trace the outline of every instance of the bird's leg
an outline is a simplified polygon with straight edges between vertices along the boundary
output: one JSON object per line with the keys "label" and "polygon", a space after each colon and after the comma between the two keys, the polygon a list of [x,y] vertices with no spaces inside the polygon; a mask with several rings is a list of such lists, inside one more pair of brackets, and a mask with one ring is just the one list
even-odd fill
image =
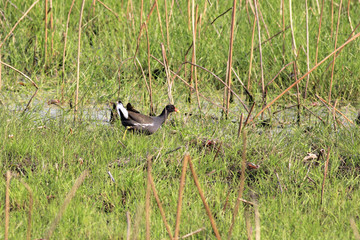
{"label": "bird's leg", "polygon": [[127,126],[122,139],[125,140],[126,134],[128,130],[129,129],[132,127]]}

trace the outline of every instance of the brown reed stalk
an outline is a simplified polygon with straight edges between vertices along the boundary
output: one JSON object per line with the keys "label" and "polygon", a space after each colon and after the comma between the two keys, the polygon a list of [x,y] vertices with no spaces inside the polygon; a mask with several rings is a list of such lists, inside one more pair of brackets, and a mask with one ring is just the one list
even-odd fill
{"label": "brown reed stalk", "polygon": [[186,172],[188,163],[191,159],[189,154],[188,153],[184,156],[183,163],[182,172],[180,180],[179,192],[178,199],[177,207],[176,220],[174,234],[174,239],[177,239],[179,235],[180,224],[181,216],[182,201],[183,193],[185,185]]}
{"label": "brown reed stalk", "polygon": [[221,239],[220,235],[216,226],[216,224],[213,217],[210,209],[207,203],[204,195],[199,182],[198,179],[196,172],[190,157],[189,158],[189,165],[193,178],[195,184],[198,190],[200,196],[203,202],[206,212],[208,216],[213,230],[217,239]]}
{"label": "brown reed stalk", "polygon": [[[300,95],[299,84],[296,85],[297,95],[297,105],[298,109],[297,116],[297,123],[299,127],[300,125],[301,108]],[[298,71],[296,61],[293,62],[293,66],[294,78],[296,82],[297,80],[297,73]]]}
{"label": "brown reed stalk", "polygon": [[80,70],[80,62],[81,44],[81,36],[82,18],[85,2],[85,0],[83,0],[82,3],[79,20],[78,39],[78,43],[77,62],[77,71],[76,84],[75,101],[74,116],[74,120],[75,122],[77,117],[78,103],[79,86]]}
{"label": "brown reed stalk", "polygon": [[360,234],[356,224],[353,217],[351,217],[350,220],[350,225],[353,231],[355,239],[358,240],[360,240]]}
{"label": "brown reed stalk", "polygon": [[235,98],[236,96],[237,98],[243,106],[246,111],[248,112],[248,108],[247,107],[241,98],[228,86],[225,82],[212,72],[205,68],[199,65],[189,62],[185,62],[185,63],[193,65],[196,67],[197,67],[203,70],[208,72],[212,75],[219,81],[234,94]]}
{"label": "brown reed stalk", "polygon": [[2,85],[2,66],[1,61],[2,63],[2,59],[1,46],[0,49],[0,91],[1,93]]}
{"label": "brown reed stalk", "polygon": [[327,158],[325,164],[324,173],[322,187],[321,192],[321,196],[320,205],[322,205],[323,201],[323,196],[324,192],[325,182],[327,174],[329,161],[330,153],[330,147],[328,147],[327,156]]}
{"label": "brown reed stalk", "polygon": [[[264,20],[261,10],[260,6],[259,8],[260,4],[261,3],[258,3],[259,7],[258,5],[258,11],[260,18],[263,23],[264,26],[267,34],[268,35],[268,39],[270,39],[269,41],[271,46],[272,46],[271,42],[271,38],[267,25]],[[276,57],[275,60],[276,62]]]}
{"label": "brown reed stalk", "polygon": [[152,92],[152,78],[151,69],[150,52],[150,48],[149,37],[147,25],[145,22],[146,37],[147,39],[147,48],[148,58],[147,56],[148,64],[148,69],[149,85],[149,89],[150,107],[150,115],[154,115],[153,99]]}
{"label": "brown reed stalk", "polygon": [[[308,22],[309,24],[308,17],[308,0],[305,0],[306,16],[306,44],[307,50],[306,49],[307,64],[307,71],[311,70],[310,69],[309,50],[309,31]],[[307,96],[307,92],[309,80],[310,74],[307,77],[307,79],[304,94],[304,95],[305,100]]]}
{"label": "brown reed stalk", "polygon": [[142,24],[143,10],[144,4],[144,0],[141,0],[141,4],[140,15],[140,26]]}
{"label": "brown reed stalk", "polygon": [[167,4],[166,5],[167,0],[164,0],[165,14],[166,27],[167,43],[167,48],[170,49],[170,44],[169,29],[169,21],[168,17]]}
{"label": "brown reed stalk", "polygon": [[162,52],[163,62],[166,74],[167,81],[168,93],[168,99],[169,103],[173,104],[174,102],[172,94],[172,86],[170,73],[169,68],[168,62],[166,56],[166,51],[164,46],[162,42],[161,44],[161,48]]}
{"label": "brown reed stalk", "polygon": [[102,1],[98,0],[96,1],[98,2],[102,5],[108,10],[120,21],[120,19],[119,15],[104,3]]}
{"label": "brown reed stalk", "polygon": [[354,30],[352,24],[350,14],[350,0],[348,0],[347,9],[347,13],[348,19],[350,26],[351,30],[353,31]]}
{"label": "brown reed stalk", "polygon": [[180,238],[180,239],[184,239],[194,235],[206,229],[207,228],[203,227],[199,229],[185,235],[181,237]]}
{"label": "brown reed stalk", "polygon": [[[231,87],[231,82],[232,84],[231,77],[232,61],[233,51],[233,47],[234,31],[235,27],[236,11],[236,0],[233,0],[232,15],[231,25],[229,47],[228,57],[227,66],[226,78],[225,83],[226,81],[230,89]],[[225,113],[225,117],[228,118],[228,112],[230,105],[230,90],[224,87],[224,91],[223,104],[224,105],[226,110]]]}
{"label": "brown reed stalk", "polygon": [[44,32],[45,36],[44,39],[45,37],[44,44],[44,65],[46,68],[47,62],[47,48],[48,28],[47,26],[48,22],[48,0],[45,0],[45,11],[44,15],[45,13],[44,21],[45,25]]}
{"label": "brown reed stalk", "polygon": [[163,43],[165,40],[162,27],[162,23],[160,14],[158,6],[158,4],[157,0],[155,0],[157,13],[158,17],[158,19],[160,27],[162,37]]}
{"label": "brown reed stalk", "polygon": [[20,180],[20,181],[25,187],[29,193],[29,205],[28,220],[27,231],[27,235],[26,239],[29,240],[31,239],[31,227],[32,219],[33,201],[33,194],[32,190],[28,184],[26,183],[21,179]]}
{"label": "brown reed stalk", "polygon": [[27,15],[30,11],[39,1],[40,0],[36,0],[22,16],[22,17],[18,18],[20,19],[18,20],[10,31],[5,37],[2,41],[0,45],[0,49],[1,49],[6,40],[9,38],[17,26]]}
{"label": "brown reed stalk", "polygon": [[251,72],[253,59],[254,45],[255,28],[256,24],[255,26],[257,20],[256,16],[254,16],[254,20],[253,25],[251,45],[250,56],[249,68],[248,75],[248,82],[247,87],[250,92],[251,92]]}
{"label": "brown reed stalk", "polygon": [[53,233],[61,219],[63,214],[65,211],[68,205],[72,199],[74,197],[77,190],[85,179],[89,174],[89,172],[90,171],[86,170],[82,172],[82,173],[76,180],[72,188],[68,193],[62,205],[59,210],[49,229],[45,235],[45,239],[50,239]]}
{"label": "brown reed stalk", "polygon": [[244,214],[246,226],[247,234],[247,238],[248,240],[252,240],[252,230],[251,221],[250,217],[249,210],[246,210],[245,208]]}
{"label": "brown reed stalk", "polygon": [[[196,17],[194,14],[195,4],[195,0],[192,0],[192,35],[193,35],[192,62],[194,64],[196,64],[196,38],[197,26],[197,22],[196,20],[198,16],[198,5],[196,5]],[[197,70],[196,68],[192,68],[191,71],[191,82],[192,84],[192,79],[194,79],[195,85],[195,89],[197,98],[198,106],[200,114],[201,114],[201,106],[199,96],[198,86],[197,77]]]}
{"label": "brown reed stalk", "polygon": [[333,35],[333,25],[334,11],[334,2],[335,1],[331,0],[331,38]]}
{"label": "brown reed stalk", "polygon": [[337,121],[336,116],[336,112],[335,108],[336,110],[337,101],[336,99],[334,105],[332,109],[332,114],[334,122],[334,129],[335,133],[337,130],[336,126],[337,122],[336,119]]}
{"label": "brown reed stalk", "polygon": [[256,115],[252,120],[256,119],[259,115],[263,113],[263,112],[277,101],[277,100],[291,89],[308,75],[316,69],[328,59],[335,54],[340,50],[360,36],[360,32],[358,33],[348,40],[338,48],[331,53],[322,60],[311,69],[286,89],[280,94],[276,97],[268,104],[258,113]]}
{"label": "brown reed stalk", "polygon": [[[332,68],[330,84],[329,91],[328,102],[331,102],[331,96],[333,81],[334,72],[335,64],[336,55],[334,53],[333,57]],[[338,18],[336,32],[335,38],[334,49],[336,49],[337,45],[338,33],[339,29],[340,19],[342,4],[342,0],[340,0],[340,2],[338,14]]]}
{"label": "brown reed stalk", "polygon": [[145,208],[146,226],[146,239],[149,240],[150,240],[150,206],[151,188],[150,178],[151,170],[151,165],[152,157],[153,156],[149,155],[147,157],[147,184],[146,191]]}
{"label": "brown reed stalk", "polygon": [[93,0],[92,3],[92,9],[91,7],[92,11],[92,16],[96,15],[95,14],[95,8],[96,0]]}
{"label": "brown reed stalk", "polygon": [[245,91],[245,92],[249,98],[249,101],[252,102],[254,98],[247,88],[246,87],[245,85],[241,80],[238,75],[235,71],[233,67],[232,69],[232,73],[233,72],[236,78],[239,82]]}
{"label": "brown reed stalk", "polygon": [[285,32],[285,14],[284,10],[285,12],[284,8],[285,8],[284,4],[284,0],[281,0],[281,4],[282,18],[282,23],[283,39],[283,65],[285,62],[285,35],[286,37]]}
{"label": "brown reed stalk", "polygon": [[254,0],[254,5],[257,22],[258,37],[259,45],[260,62],[261,76],[262,95],[262,99],[264,107],[266,104],[265,86],[264,79],[264,75],[263,64],[262,55],[261,38],[261,32],[259,20],[258,7],[257,8],[258,2],[258,0]]}
{"label": "brown reed stalk", "polygon": [[53,1],[51,0],[50,1],[50,22],[51,38],[51,58],[53,57],[54,51],[53,46],[54,48],[54,30],[53,15],[53,4],[52,6]]}
{"label": "brown reed stalk", "polygon": [[239,139],[243,126],[243,112],[240,117],[239,126],[238,131],[238,135],[237,136]]}
{"label": "brown reed stalk", "polygon": [[244,123],[243,129],[244,128],[247,126],[247,125],[250,119],[251,114],[254,108],[256,103],[254,102],[251,107],[249,113],[248,111],[248,115]]}
{"label": "brown reed stalk", "polygon": [[[74,7],[75,0],[72,0],[72,1],[67,18],[65,33],[64,38],[64,42],[62,67],[62,78],[61,95],[61,102],[65,101],[64,100],[64,96],[65,78],[65,68],[66,50],[67,41],[68,31],[69,27],[70,15],[72,11],[73,5]],[[95,4],[95,1],[97,0],[94,0],[93,4]]]}
{"label": "brown reed stalk", "polygon": [[191,4],[191,0],[188,0],[187,10],[188,14],[188,28],[190,32],[191,30],[191,9],[190,11],[191,7],[190,8]]}
{"label": "brown reed stalk", "polygon": [[228,235],[228,239],[230,240],[231,238],[232,232],[235,222],[236,217],[238,213],[240,205],[240,200],[242,197],[244,189],[245,183],[245,179],[246,159],[246,147],[247,133],[248,132],[244,131],[242,136],[243,138],[242,158],[241,170],[240,181],[238,196],[236,200],[235,206],[233,211],[231,224],[229,230]]}
{"label": "brown reed stalk", "polygon": [[297,49],[296,44],[294,33],[293,25],[292,12],[292,0],[289,0],[289,7],[290,23],[291,32],[292,40],[292,49],[295,56],[295,58],[297,58],[296,49]]}
{"label": "brown reed stalk", "polygon": [[140,28],[139,34],[137,38],[137,43],[135,52],[134,56],[136,56],[139,49],[140,43],[140,39],[142,34],[142,30],[145,26],[145,24],[148,24],[150,20],[150,17],[154,10],[157,5],[155,4],[158,2],[154,1],[154,3],[149,12],[147,16],[147,18],[146,23],[143,23]]}
{"label": "brown reed stalk", "polygon": [[256,240],[260,240],[262,238],[260,237],[261,235],[260,218],[260,216],[258,204],[256,204],[254,205],[255,219],[255,238]]}
{"label": "brown reed stalk", "polygon": [[329,103],[327,102],[322,98],[316,94],[315,95],[320,101],[324,103],[330,107],[329,109],[332,108],[336,109],[334,110],[337,112],[343,117],[350,123],[353,125],[354,125],[354,122],[347,117],[346,116],[346,115],[341,112],[336,108],[335,108]]}
{"label": "brown reed stalk", "polygon": [[315,61],[315,65],[317,64],[318,58],[318,47],[320,38],[321,28],[322,19],[323,15],[324,3],[325,0],[322,0],[321,13],[320,12],[319,28],[317,38],[316,46]]}
{"label": "brown reed stalk", "polygon": [[4,236],[5,240],[7,240],[8,239],[9,227],[10,208],[10,196],[9,198],[10,192],[10,187],[11,171],[8,170],[6,174],[6,186],[5,203],[5,229]]}
{"label": "brown reed stalk", "polygon": [[141,64],[137,57],[135,59],[137,62],[141,70],[144,81],[149,95],[150,95],[150,88],[148,83],[146,79],[145,73]]}
{"label": "brown reed stalk", "polygon": [[126,239],[128,240],[132,239],[130,238],[131,234],[131,221],[130,212],[128,211],[126,212],[127,226],[127,235]]}
{"label": "brown reed stalk", "polygon": [[154,196],[160,211],[161,216],[168,234],[170,239],[173,239],[172,233],[169,225],[166,219],[164,210],[161,203],[160,199],[157,193],[153,179],[151,174],[150,172],[149,178],[152,190]]}

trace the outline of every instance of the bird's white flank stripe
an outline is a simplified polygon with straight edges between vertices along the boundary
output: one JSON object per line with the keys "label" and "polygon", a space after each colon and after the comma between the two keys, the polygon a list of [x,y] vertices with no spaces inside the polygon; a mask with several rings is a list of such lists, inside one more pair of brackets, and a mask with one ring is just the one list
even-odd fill
{"label": "bird's white flank stripe", "polygon": [[148,126],[154,126],[154,123],[143,124],[141,123],[134,123],[135,126],[139,126],[143,128],[147,127]]}
{"label": "bird's white flank stripe", "polygon": [[116,107],[118,113],[121,118],[120,110],[121,111],[125,118],[128,119],[128,112],[126,108],[125,108],[121,102],[119,102]]}

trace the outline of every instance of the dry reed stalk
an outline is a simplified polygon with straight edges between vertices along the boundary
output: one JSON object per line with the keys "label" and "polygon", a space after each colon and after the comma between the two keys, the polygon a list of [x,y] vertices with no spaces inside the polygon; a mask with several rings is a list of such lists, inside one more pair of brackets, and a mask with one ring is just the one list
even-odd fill
{"label": "dry reed stalk", "polygon": [[239,125],[238,132],[238,136],[237,136],[239,139],[243,126],[243,112],[240,117]]}
{"label": "dry reed stalk", "polygon": [[147,25],[145,22],[146,37],[147,39],[147,51],[148,55],[147,59],[148,63],[148,69],[149,85],[149,89],[150,107],[150,115],[154,115],[153,99],[152,92],[152,80],[151,69],[150,52],[150,48],[149,37]]}
{"label": "dry reed stalk", "polygon": [[265,86],[264,79],[264,75],[263,64],[262,55],[261,38],[261,32],[259,20],[258,7],[257,8],[258,2],[258,0],[254,0],[254,5],[257,22],[258,37],[259,45],[260,63],[261,73],[261,77],[262,95],[262,99],[264,107],[266,104]]}
{"label": "dry reed stalk", "polygon": [[350,26],[351,30],[353,31],[354,30],[352,24],[350,14],[350,0],[348,0],[347,9],[347,13],[348,19]]}
{"label": "dry reed stalk", "polygon": [[119,15],[104,3],[102,1],[98,0],[96,1],[98,2],[102,5],[108,10],[120,21],[120,19]]}
{"label": "dry reed stalk", "polygon": [[44,9],[45,11],[44,15],[45,13],[44,22],[45,23],[44,30],[45,37],[44,44],[44,65],[46,69],[47,61],[47,46],[48,30],[47,26],[48,18],[48,0],[45,0],[45,5]]}
{"label": "dry reed stalk", "polygon": [[195,169],[191,160],[191,158],[189,158],[189,165],[191,172],[192,173],[194,182],[198,190],[200,196],[203,202],[206,212],[208,216],[213,230],[217,239],[221,239],[220,235],[216,226],[216,224],[213,217],[210,209],[207,203],[204,195],[199,182],[198,179]]}
{"label": "dry reed stalk", "polygon": [[126,239],[128,240],[132,239],[130,238],[131,234],[131,221],[130,212],[128,211],[126,212],[127,226],[127,235]]}
{"label": "dry reed stalk", "polygon": [[311,70],[306,73],[296,81],[280,94],[276,97],[268,104],[258,113],[256,115],[253,119],[254,120],[268,108],[276,102],[277,100],[291,89],[302,80],[309,74],[317,68],[328,59],[335,54],[340,50],[360,36],[360,32],[358,33],[348,40],[338,48],[331,53],[322,60],[311,69]]}
{"label": "dry reed stalk", "polygon": [[[194,14],[195,4],[195,0],[192,0],[192,34],[193,38],[192,53],[192,63],[195,64],[196,64],[196,40],[197,24],[196,20],[198,16],[198,7],[196,4],[196,18]],[[191,73],[191,82],[192,84],[192,79],[194,79],[195,85],[195,89],[197,98],[198,106],[200,114],[201,114],[201,106],[199,96],[198,86],[197,77],[197,69],[192,66]]]}
{"label": "dry reed stalk", "polygon": [[174,234],[174,239],[177,239],[179,235],[180,224],[181,216],[182,201],[183,193],[185,185],[186,172],[188,163],[191,159],[190,160],[190,156],[188,153],[184,156],[183,163],[182,172],[180,180],[179,192],[178,199],[177,207],[176,220]]}
{"label": "dry reed stalk", "polygon": [[242,198],[239,198],[238,200],[249,205],[253,205],[252,206],[256,205],[256,203],[246,200]]}
{"label": "dry reed stalk", "polygon": [[[331,96],[333,81],[334,72],[335,64],[336,55],[334,53],[333,58],[332,66],[331,77],[329,91],[328,101],[330,104],[331,100]],[[334,49],[336,49],[337,45],[338,33],[339,29],[340,19],[342,4],[342,0],[340,0],[340,2],[338,14],[338,18],[336,32],[335,38]]]}
{"label": "dry reed stalk", "polygon": [[49,229],[45,235],[45,239],[50,239],[53,233],[61,219],[63,214],[65,211],[68,205],[72,199],[74,197],[77,190],[83,182],[88,175],[89,175],[89,172],[90,171],[86,170],[82,172],[82,173],[76,180],[72,188],[68,193],[63,203],[58,212]]}
{"label": "dry reed stalk", "polygon": [[294,65],[295,62],[293,62],[295,61],[291,62],[285,65],[273,78],[270,82],[269,81],[265,87],[266,92],[267,94],[267,88],[279,75],[279,74],[289,66],[292,65]]}
{"label": "dry reed stalk", "polygon": [[234,94],[234,95],[241,103],[246,111],[248,112],[248,108],[247,107],[241,98],[228,86],[225,82],[212,72],[209,70],[199,65],[189,62],[185,62],[185,63],[193,65],[196,67],[197,67],[205,71],[206,71],[212,75],[219,81]]}
{"label": "dry reed stalk", "polygon": [[316,117],[321,121],[323,122],[324,125],[325,123],[325,121],[319,116],[314,113],[309,109],[305,106],[303,106],[303,108],[310,112],[310,113]]}
{"label": "dry reed stalk", "polygon": [[180,238],[180,239],[184,239],[194,235],[206,229],[207,228],[203,227],[199,229],[185,235],[181,237]]}
{"label": "dry reed stalk", "polygon": [[334,5],[333,7],[334,3],[333,0],[331,0],[331,39],[333,35],[333,25],[334,11]]}
{"label": "dry reed stalk", "polygon": [[169,29],[169,21],[168,17],[167,4],[166,5],[167,0],[164,0],[165,14],[166,29],[167,43],[167,48],[170,49],[170,44]]}
{"label": "dry reed stalk", "polygon": [[252,240],[252,229],[250,217],[249,211],[245,209],[244,213],[245,221],[246,225],[247,237],[248,240]]}
{"label": "dry reed stalk", "polygon": [[80,14],[79,21],[78,38],[78,42],[77,61],[77,69],[76,84],[75,101],[74,116],[74,120],[75,122],[77,117],[78,103],[79,86],[80,70],[80,62],[81,44],[81,30],[82,18],[85,2],[85,0],[82,1],[82,2]]}
{"label": "dry reed stalk", "polygon": [[[231,72],[232,67],[232,63],[233,49],[234,31],[235,27],[236,11],[236,0],[233,0],[232,15],[231,26],[230,35],[229,48],[227,66],[226,79],[225,81],[228,85],[230,89],[231,87],[231,82],[232,84],[231,76],[232,70]],[[225,87],[224,92],[223,105],[227,106],[224,108],[226,109],[225,114],[226,119],[228,116],[228,112],[230,105],[230,90],[226,88]]]}
{"label": "dry reed stalk", "polygon": [[147,157],[147,182],[146,191],[145,208],[146,226],[146,239],[149,240],[150,240],[150,206],[151,188],[150,178],[151,170],[151,165],[152,157],[153,156],[149,155]]}
{"label": "dry reed stalk", "polygon": [[329,161],[330,153],[330,147],[328,147],[327,156],[327,158],[325,164],[324,173],[322,187],[321,192],[321,196],[320,205],[322,205],[323,201],[323,196],[324,192],[325,182],[327,174]]}
{"label": "dry reed stalk", "polygon": [[260,240],[261,239],[260,234],[261,234],[260,221],[260,216],[258,204],[256,204],[254,205],[255,219],[255,238],[256,240]]}
{"label": "dry reed stalk", "polygon": [[281,5],[282,19],[282,23],[283,39],[283,64],[285,63],[285,20],[284,5],[284,0],[281,0]]}
{"label": "dry reed stalk", "polygon": [[[64,38],[64,43],[62,67],[62,78],[61,95],[61,102],[65,101],[64,100],[64,96],[65,78],[65,66],[66,52],[67,38],[69,26],[70,16],[72,9],[74,5],[75,0],[73,0],[70,7],[68,15],[66,24],[66,28]],[[96,0],[93,1],[94,5]]]}
{"label": "dry reed stalk", "polygon": [[360,234],[356,224],[353,217],[351,217],[350,220],[350,225],[353,231],[355,239],[358,240],[360,240]]}
{"label": "dry reed stalk", "polygon": [[137,57],[135,59],[137,62],[139,66],[142,73],[143,78],[147,89],[149,96],[150,94],[150,88],[148,83],[146,79],[145,73],[141,64]]}
{"label": "dry reed stalk", "polygon": [[139,231],[140,226],[143,214],[144,208],[143,202],[137,209],[136,212],[134,221],[134,225],[132,233],[132,237],[131,235],[130,238],[131,239],[137,240],[138,239]]}
{"label": "dry reed stalk", "polygon": [[247,133],[248,132],[244,131],[242,136],[243,138],[242,158],[241,170],[240,181],[238,196],[236,200],[235,206],[233,211],[231,224],[229,230],[227,239],[231,239],[232,232],[235,222],[236,217],[238,213],[240,205],[240,200],[242,197],[244,189],[245,183],[245,179],[246,159],[246,147]]}
{"label": "dry reed stalk", "polygon": [[54,31],[53,14],[53,10],[52,1],[54,0],[50,0],[50,10],[49,8],[50,14],[50,22],[51,38],[51,47],[50,51],[51,53],[51,58],[53,57],[54,51]]}
{"label": "dry reed stalk", "polygon": [[254,98],[247,88],[246,87],[245,85],[241,80],[233,68],[232,67],[232,72],[233,72],[236,78],[244,89],[246,94],[248,95],[250,102],[252,102]]}
{"label": "dry reed stalk", "polygon": [[[306,44],[307,50],[306,49],[307,64],[307,71],[311,70],[310,69],[309,51],[309,29],[308,22],[309,24],[308,17],[308,0],[305,0],[306,16]],[[307,96],[307,92],[309,80],[310,74],[307,77],[307,79],[304,94],[304,95],[305,100]]]}
{"label": "dry reed stalk", "polygon": [[26,183],[21,179],[20,180],[20,181],[25,187],[29,193],[29,205],[28,220],[27,231],[27,235],[26,239],[29,240],[31,239],[31,225],[32,219],[33,201],[33,194],[32,190],[28,184]]}
{"label": "dry reed stalk", "polygon": [[314,95],[322,102],[328,105],[329,106],[331,107],[329,108],[334,108],[336,112],[337,112],[342,116],[350,123],[353,125],[354,125],[354,122],[347,117],[346,116],[346,115],[341,112],[337,109],[333,107],[330,103],[327,102],[322,98],[316,94]]}
{"label": "dry reed stalk", "polygon": [[191,7],[191,2],[190,1],[192,0],[188,0],[187,10],[188,14],[188,28],[190,32],[191,30],[191,10],[189,9],[191,9],[190,5]]}
{"label": "dry reed stalk", "polygon": [[244,129],[247,125],[250,119],[251,114],[254,108],[256,103],[254,102],[251,107],[249,113],[248,111],[248,115],[244,123],[244,127],[243,127]]}
{"label": "dry reed stalk", "polygon": [[321,13],[320,12],[319,28],[317,38],[316,46],[315,61],[315,65],[317,64],[318,56],[318,47],[320,38],[321,28],[322,19],[323,15],[324,3],[325,0],[322,0]]}
{"label": "dry reed stalk", "polygon": [[160,27],[162,37],[163,43],[165,40],[163,32],[161,18],[158,6],[158,4],[157,0],[155,0],[157,13],[158,17],[158,19]]}
{"label": "dry reed stalk", "polygon": [[173,104],[174,102],[172,94],[172,86],[170,72],[168,62],[166,56],[166,51],[164,46],[162,42],[161,44],[161,48],[162,52],[163,62],[166,74],[167,81],[168,99],[169,103]]}
{"label": "dry reed stalk", "polygon": [[142,30],[145,26],[145,24],[147,25],[149,23],[150,19],[150,17],[152,13],[157,5],[156,6],[157,1],[154,1],[154,3],[149,12],[147,16],[147,18],[146,23],[144,23],[141,25],[138,37],[137,38],[137,43],[135,52],[134,56],[136,56],[139,49],[141,34],[142,34]]}
{"label": "dry reed stalk", "polygon": [[5,231],[4,236],[5,240],[7,240],[8,239],[9,227],[10,208],[10,197],[9,199],[10,191],[10,187],[11,171],[8,170],[6,174],[6,186],[5,203]]}
{"label": "dry reed stalk", "polygon": [[152,190],[154,196],[160,211],[161,216],[170,239],[173,239],[172,233],[169,225],[166,219],[164,210],[163,209],[160,199],[157,193],[153,179],[151,174],[151,172],[149,176],[150,178],[150,182]]}
{"label": "dry reed stalk", "polygon": [[[271,38],[267,25],[264,20],[261,10],[261,9],[262,8],[258,7],[258,11],[260,18],[262,21],[264,26],[269,39],[271,39]],[[270,45],[272,46],[271,42],[270,40]],[[260,5],[260,3],[258,3],[259,7]],[[276,62],[276,57],[275,60]]]}
{"label": "dry reed stalk", "polygon": [[[297,95],[297,105],[298,109],[297,116],[297,123],[299,127],[300,125],[301,108],[300,95],[299,84],[296,85]],[[297,69],[296,61],[293,62],[293,66],[294,78],[296,82],[297,80],[297,74],[298,70]]]}
{"label": "dry reed stalk", "polygon": [[143,10],[144,4],[144,0],[141,0],[140,16],[140,26],[142,24]]}
{"label": "dry reed stalk", "polygon": [[27,15],[30,11],[39,1],[40,0],[36,0],[23,15],[19,19],[15,24],[8,34],[7,34],[3,40],[0,45],[0,50],[5,42],[13,32],[17,26]]}
{"label": "dry reed stalk", "polygon": [[297,58],[296,52],[297,46],[296,48],[296,43],[295,39],[293,26],[292,13],[292,0],[289,0],[289,7],[290,23],[291,32],[292,40],[292,49],[295,56]]}
{"label": "dry reed stalk", "polygon": [[91,7],[92,11],[92,16],[96,15],[95,14],[95,8],[96,0],[93,0],[92,3],[92,9]]}
{"label": "dry reed stalk", "polygon": [[250,58],[249,67],[248,78],[248,82],[247,87],[250,92],[251,90],[251,72],[253,59],[254,45],[255,26],[257,19],[255,15],[254,18],[252,34],[251,47]]}
{"label": "dry reed stalk", "polygon": [[337,131],[336,124],[337,123],[336,119],[337,121],[336,116],[336,109],[337,101],[336,99],[334,105],[332,109],[332,114],[334,122],[334,129],[335,133]]}
{"label": "dry reed stalk", "polygon": [[2,58],[1,47],[0,50],[0,91],[1,93],[2,83],[2,66],[1,61],[2,63]]}

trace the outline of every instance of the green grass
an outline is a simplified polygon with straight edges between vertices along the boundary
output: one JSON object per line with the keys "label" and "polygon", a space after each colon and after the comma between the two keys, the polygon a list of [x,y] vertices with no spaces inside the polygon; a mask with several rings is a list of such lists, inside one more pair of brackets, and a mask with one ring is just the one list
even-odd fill
{"label": "green grass", "polygon": [[[2,66],[0,100],[0,172],[4,179],[0,183],[0,196],[5,196],[6,186],[5,176],[8,169],[14,174],[10,187],[10,214],[9,239],[26,239],[30,195],[20,180],[28,184],[32,190],[34,198],[31,233],[33,239],[43,239],[77,178],[85,171],[90,172],[70,202],[52,236],[56,239],[126,239],[127,220],[126,213],[130,212],[132,238],[145,239],[145,201],[147,174],[147,155],[153,155],[152,174],[171,229],[174,231],[180,178],[183,158],[186,153],[190,154],[206,198],[222,238],[227,236],[239,188],[243,147],[242,137],[237,138],[239,115],[247,114],[237,99],[231,102],[229,119],[222,119],[220,109],[201,98],[202,111],[200,116],[195,93],[190,104],[186,100],[190,91],[179,79],[175,79],[172,92],[176,106],[183,113],[172,114],[171,118],[155,135],[147,136],[128,133],[126,139],[122,140],[124,129],[119,122],[112,125],[104,122],[109,116],[108,102],[120,99],[125,103],[129,101],[144,114],[149,112],[149,97],[139,64],[133,62],[140,26],[140,1],[105,1],[107,5],[119,14],[119,20],[97,2],[95,8],[95,15],[91,13],[91,1],[86,1],[83,19],[80,66],[79,121],[74,123],[70,102],[74,103],[76,71],[78,24],[81,2],[76,0],[70,20],[65,68],[64,98],[62,100],[62,57],[66,19],[72,1],[53,0],[54,25],[53,54],[50,48],[51,33],[49,28],[48,62],[44,64],[44,1],[40,1],[29,14],[32,20],[25,18],[1,48],[2,61],[15,67],[29,76],[39,85],[39,91],[32,102],[30,110],[22,113],[34,90],[32,85],[16,72]],[[308,99],[301,98],[301,104],[309,108],[324,120],[323,124],[302,107],[300,125],[296,124],[297,108],[283,109],[297,103],[295,87],[270,108],[271,112],[284,110],[273,115],[265,111],[265,118],[271,118],[270,127],[260,127],[259,119],[246,126],[247,138],[246,160],[261,166],[256,170],[247,170],[243,198],[259,205],[261,236],[265,239],[355,239],[350,223],[352,217],[359,228],[360,204],[359,188],[360,144],[359,128],[339,117],[345,126],[337,124],[335,129],[332,113],[322,106],[312,106],[317,100],[315,93],[327,100],[332,69],[326,71],[328,60],[310,75]],[[208,1],[206,14],[201,19],[201,32],[197,37],[197,64],[207,68],[225,81],[230,31],[231,11],[220,17],[211,26],[213,20],[232,6],[232,1]],[[164,34],[163,39],[155,8],[148,25],[150,53],[162,61],[160,43],[165,43],[170,70],[176,71],[184,61],[185,54],[192,42],[191,32],[188,28],[187,1],[176,1],[169,26],[171,44],[167,47],[164,3],[158,2]],[[359,39],[344,48],[336,60],[332,98],[339,101],[336,106],[353,121],[357,110],[347,103],[359,101]],[[215,239],[210,223],[192,178],[188,169],[181,213],[180,236],[204,227],[202,231],[189,239]],[[247,87],[248,80],[253,16],[250,9],[250,24],[243,0],[242,7],[238,7],[234,39],[233,68]],[[291,31],[287,29],[284,43],[281,34],[262,46],[265,83],[269,82],[285,64],[295,60],[291,46]],[[299,55],[297,61],[300,77],[307,72],[306,59],[305,2],[292,0],[294,31]],[[198,69],[199,92],[221,106],[224,86],[208,72]],[[331,35],[331,5],[325,1],[318,61],[330,54],[334,48],[335,34]],[[282,29],[279,1],[260,1],[260,8],[271,37]],[[252,117],[262,109],[262,98],[259,51],[255,49],[250,92],[255,96],[256,105]],[[309,1],[310,67],[314,66],[317,33],[320,15],[315,1]],[[234,240],[246,238],[245,212],[249,212],[252,228],[255,232],[254,207],[241,203],[232,234]],[[1,7],[0,43],[22,15],[7,2]],[[168,101],[165,73],[160,71],[159,78],[152,78],[155,111],[159,113]],[[168,239],[156,201],[151,197],[151,239]],[[287,76],[294,70],[290,66],[268,88],[267,103],[296,80]],[[330,147],[330,158],[322,205],[320,201],[326,155],[317,162],[303,162],[308,152],[317,153]],[[351,33],[346,2],[342,7],[337,46],[343,44]],[[145,32],[142,33],[137,57],[148,79],[147,45]],[[351,1],[350,12],[353,28],[358,24],[356,17],[360,15],[359,3]],[[30,7],[31,2],[14,0],[14,4],[23,11]],[[238,80],[233,79],[233,89],[244,99],[244,93]],[[0,201],[0,219],[5,219],[5,197]],[[203,146],[202,141],[213,140],[220,144],[213,148]],[[183,67],[179,75],[188,81],[191,72],[188,64],[186,75]],[[261,20],[261,37],[263,42],[269,37]],[[61,99],[60,107],[46,104],[50,99]],[[163,67],[151,58],[151,72]],[[145,0],[143,18],[147,17],[151,4]],[[338,5],[334,4],[334,33],[336,29]],[[5,221],[0,221],[0,238],[4,238]],[[285,1],[285,21],[289,25],[288,1]],[[300,93],[305,89],[305,78],[299,85]],[[204,13],[204,0],[199,5],[199,13]],[[108,171],[112,174],[116,183],[111,182]],[[256,31],[254,46],[258,46]],[[191,59],[191,49],[186,60]],[[172,4],[168,0],[168,12]],[[285,43],[285,55],[281,53]]]}

